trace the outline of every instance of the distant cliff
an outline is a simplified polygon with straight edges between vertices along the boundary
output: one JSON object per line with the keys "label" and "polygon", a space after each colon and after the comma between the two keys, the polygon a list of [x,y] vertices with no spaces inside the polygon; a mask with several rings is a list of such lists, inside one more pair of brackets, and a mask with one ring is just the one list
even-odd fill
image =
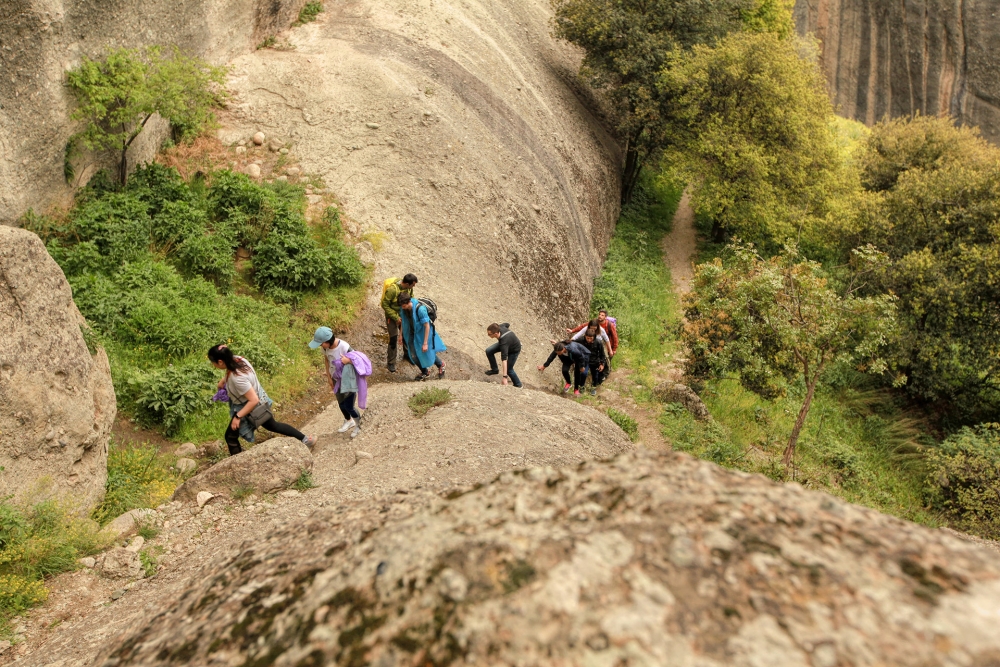
{"label": "distant cliff", "polygon": [[795,19],[799,34],[813,33],[820,40],[822,64],[838,113],[871,124],[887,116],[894,117],[919,112],[925,114],[949,113],[967,124],[979,126],[987,139],[1000,144],[1000,56],[995,55],[1000,44],[1000,3],[994,0],[796,0]]}

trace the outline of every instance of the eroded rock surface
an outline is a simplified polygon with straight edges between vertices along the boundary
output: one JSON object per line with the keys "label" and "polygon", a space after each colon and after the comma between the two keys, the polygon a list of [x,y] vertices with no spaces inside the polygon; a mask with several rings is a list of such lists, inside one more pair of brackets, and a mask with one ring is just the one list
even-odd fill
{"label": "eroded rock surface", "polygon": [[792,485],[778,485],[762,477],[731,472],[681,454],[636,453],[556,471],[544,468],[505,474],[487,486],[449,500],[417,493],[323,509],[244,545],[239,553],[213,566],[174,603],[149,612],[127,637],[107,647],[98,665],[222,664],[453,664],[835,665],[839,664],[986,665],[1000,653],[1000,558],[990,550]]}
{"label": "eroded rock surface", "polygon": [[85,322],[72,300],[71,289],[60,267],[51,259],[37,234],[0,225],[0,498],[11,494],[20,500],[34,500],[65,493],[89,508],[104,496],[108,439],[116,413],[116,404],[107,355],[101,348],[90,352],[81,327]]}
{"label": "eroded rock surface", "polygon": [[821,63],[839,113],[870,124],[891,116],[950,114],[967,124],[979,126],[988,140],[1000,144],[1000,61],[995,52],[1000,33],[996,2],[978,0],[909,0],[905,2],[888,2],[884,0],[797,0],[795,7],[796,24],[800,33],[813,32],[821,43]]}
{"label": "eroded rock surface", "polygon": [[173,500],[195,501],[201,492],[217,495],[240,495],[273,493],[287,488],[296,482],[300,475],[312,468],[313,460],[309,449],[299,440],[288,437],[276,437],[251,447],[236,455],[224,459],[185,481],[173,494]]}

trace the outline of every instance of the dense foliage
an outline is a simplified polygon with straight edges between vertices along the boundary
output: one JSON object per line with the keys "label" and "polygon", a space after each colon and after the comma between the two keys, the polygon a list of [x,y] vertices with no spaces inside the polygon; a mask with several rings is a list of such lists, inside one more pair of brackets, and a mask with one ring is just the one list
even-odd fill
{"label": "dense foliage", "polygon": [[995,540],[1000,539],[1000,424],[985,424],[975,428],[962,428],[929,454],[930,472],[928,476],[929,497],[934,506],[947,513],[958,528]]}
{"label": "dense foliage", "polygon": [[81,64],[68,73],[67,81],[79,104],[71,118],[85,123],[84,129],[75,137],[90,149],[114,151],[119,162],[118,180],[125,185],[128,173],[127,151],[153,116],[157,114],[171,123],[176,137],[185,138],[197,135],[214,119],[213,110],[224,98],[225,69],[212,66],[199,59],[185,56],[176,48],[166,52],[157,46],[140,50],[128,49],[113,49],[102,59],[94,60],[85,56]]}
{"label": "dense foliage", "polygon": [[[795,248],[787,248],[780,254],[765,260],[750,246],[734,245],[726,263],[719,259],[697,267],[692,290],[686,301],[684,339],[689,349],[688,374],[695,378],[736,376],[745,388],[767,399],[782,396],[788,383],[801,379],[807,389],[784,454],[784,464],[789,466],[819,381],[833,364],[856,366],[877,374],[887,370],[881,354],[893,327],[895,306],[891,295],[859,296],[850,289],[839,291],[832,286],[818,263],[804,259]],[[859,256],[865,265],[878,258]]]}
{"label": "dense foliage", "polygon": [[[303,190],[286,184],[258,184],[243,175],[225,171],[213,173],[207,182],[186,183],[175,171],[152,163],[137,170],[124,190],[102,185],[100,179],[81,193],[76,206],[63,221],[30,217],[25,223],[44,237],[49,251],[66,273],[81,312],[110,353],[114,383],[121,404],[144,424],[162,426],[169,434],[178,430],[187,418],[207,409],[206,393],[212,386],[212,373],[204,359],[205,349],[226,340],[265,374],[275,370],[285,361],[275,324],[287,330],[292,313],[282,302],[295,302],[326,287],[361,285],[366,273],[355,252],[343,244],[336,233],[315,231],[306,223]],[[250,253],[251,261],[238,273],[235,254],[239,247]]]}

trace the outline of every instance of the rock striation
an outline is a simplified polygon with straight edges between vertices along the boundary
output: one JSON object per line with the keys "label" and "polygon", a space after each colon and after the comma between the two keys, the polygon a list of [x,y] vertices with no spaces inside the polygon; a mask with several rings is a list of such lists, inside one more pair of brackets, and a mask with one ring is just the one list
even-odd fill
{"label": "rock striation", "polygon": [[889,116],[950,114],[966,124],[979,126],[987,139],[1000,144],[1000,60],[994,50],[1000,34],[996,3],[979,0],[909,0],[905,2],[888,2],[884,0],[797,0],[795,7],[796,26],[800,34],[814,33],[821,44],[820,60],[839,114],[871,124]]}
{"label": "rock striation", "polygon": [[12,494],[19,500],[34,500],[57,494],[69,495],[89,507],[104,497],[108,440],[116,412],[116,403],[108,359],[102,348],[89,349],[83,334],[85,323],[73,301],[70,285],[38,236],[26,230],[0,226],[0,498]]}
{"label": "rock striation", "polygon": [[691,665],[988,665],[1000,655],[1000,557],[987,549],[802,488],[727,470],[683,455],[633,452],[606,462],[591,462],[560,470],[541,468],[506,473],[478,490],[441,497],[418,492],[324,508],[245,543],[239,552],[209,567],[175,602],[149,612],[125,637],[110,644],[95,665],[223,664],[326,665],[498,664]]}

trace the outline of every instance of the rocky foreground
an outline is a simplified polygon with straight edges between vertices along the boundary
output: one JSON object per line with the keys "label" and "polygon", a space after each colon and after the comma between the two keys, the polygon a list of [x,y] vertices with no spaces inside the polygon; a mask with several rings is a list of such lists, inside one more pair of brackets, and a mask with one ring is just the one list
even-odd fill
{"label": "rocky foreground", "polygon": [[684,455],[638,452],[557,471],[546,467],[502,474],[494,483],[447,499],[420,490],[320,509],[244,546],[237,554],[209,567],[178,599],[152,610],[120,640],[110,643],[95,665],[419,665],[471,664],[566,665],[992,665],[1000,654],[1000,557],[987,549],[817,493],[720,468]]}

